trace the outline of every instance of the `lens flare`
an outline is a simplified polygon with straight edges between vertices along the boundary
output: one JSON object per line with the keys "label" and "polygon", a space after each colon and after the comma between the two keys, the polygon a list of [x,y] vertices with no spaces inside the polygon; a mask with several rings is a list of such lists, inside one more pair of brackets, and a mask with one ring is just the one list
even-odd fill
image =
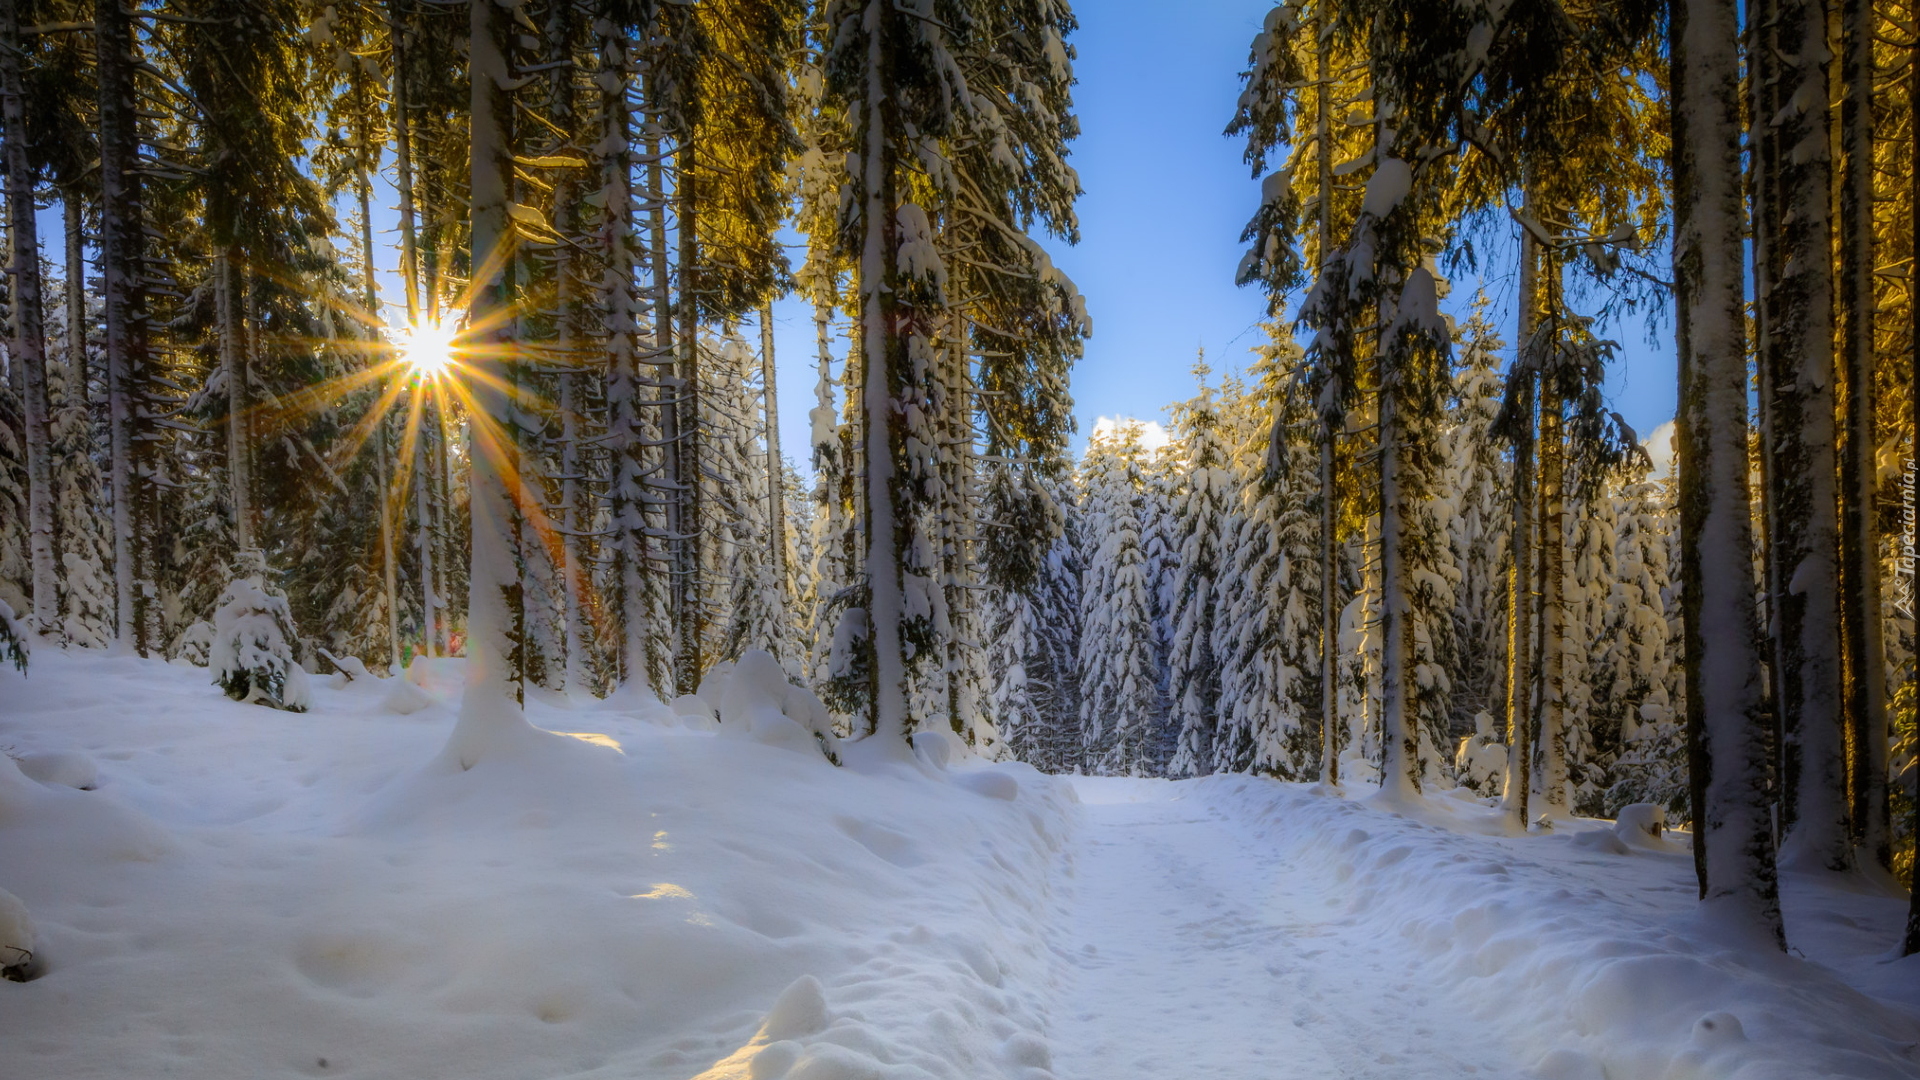
{"label": "lens flare", "polygon": [[455,350],[456,327],[445,323],[426,322],[400,327],[392,337],[400,359],[416,374],[429,379],[438,378],[456,363]]}

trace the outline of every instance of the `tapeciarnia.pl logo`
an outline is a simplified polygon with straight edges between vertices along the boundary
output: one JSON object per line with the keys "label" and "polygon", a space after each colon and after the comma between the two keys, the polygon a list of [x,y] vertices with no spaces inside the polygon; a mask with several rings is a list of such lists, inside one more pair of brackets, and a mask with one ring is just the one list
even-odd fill
{"label": "tapeciarnia.pl logo", "polygon": [[1910,620],[1914,618],[1915,583],[1916,501],[1916,461],[1911,458],[1905,460],[1901,483],[1902,517],[1901,544],[1896,563],[1894,607],[1897,613]]}

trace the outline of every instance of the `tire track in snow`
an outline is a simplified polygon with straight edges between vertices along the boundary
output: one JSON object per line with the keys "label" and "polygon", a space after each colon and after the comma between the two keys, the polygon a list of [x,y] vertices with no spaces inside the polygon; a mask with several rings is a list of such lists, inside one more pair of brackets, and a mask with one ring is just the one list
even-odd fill
{"label": "tire track in snow", "polygon": [[1193,786],[1162,781],[1074,778],[1085,812],[1075,851],[1076,880],[1068,924],[1058,939],[1068,977],[1053,1015],[1053,1070],[1060,1080],[1271,1080],[1511,1078],[1527,1075],[1490,1041],[1474,1039],[1470,1021],[1447,1008],[1444,988],[1419,982],[1399,934],[1342,914],[1343,905],[1291,875],[1279,859],[1265,855]]}

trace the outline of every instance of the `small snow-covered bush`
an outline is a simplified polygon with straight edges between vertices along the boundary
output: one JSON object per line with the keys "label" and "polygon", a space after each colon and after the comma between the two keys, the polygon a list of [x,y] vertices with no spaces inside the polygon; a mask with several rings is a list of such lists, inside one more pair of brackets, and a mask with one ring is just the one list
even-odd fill
{"label": "small snow-covered bush", "polygon": [[204,668],[209,664],[215,632],[214,625],[201,619],[183,630],[171,648],[171,659]]}
{"label": "small snow-covered bush", "polygon": [[287,599],[266,585],[263,560],[258,552],[244,552],[236,564],[237,575],[224,592],[215,613],[209,663],[216,683],[233,699],[296,712],[307,710],[311,701],[307,675],[294,658],[292,644],[297,637]]}
{"label": "small snow-covered bush", "polygon": [[34,930],[25,905],[13,894],[0,888],[0,978],[18,982],[28,981],[29,967],[33,959],[35,944]]}
{"label": "small snow-covered bush", "polygon": [[1484,796],[1500,795],[1504,789],[1508,750],[1500,741],[1500,733],[1495,731],[1493,717],[1484,710],[1474,716],[1476,730],[1474,734],[1461,739],[1456,751],[1455,766],[1462,785]]}
{"label": "small snow-covered bush", "polygon": [[28,663],[29,647],[25,628],[18,620],[12,608],[4,599],[0,599],[0,661],[9,661],[21,671],[25,671]]}

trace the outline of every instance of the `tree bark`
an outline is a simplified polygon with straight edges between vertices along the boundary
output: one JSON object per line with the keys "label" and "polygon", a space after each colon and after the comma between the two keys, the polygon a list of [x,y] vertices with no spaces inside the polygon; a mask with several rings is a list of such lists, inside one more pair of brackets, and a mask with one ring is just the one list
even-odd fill
{"label": "tree bark", "polygon": [[471,405],[469,467],[471,530],[467,643],[468,679],[455,740],[461,765],[470,766],[485,749],[485,736],[522,720],[523,640],[517,640],[514,612],[523,586],[516,558],[515,516],[516,450],[509,413],[514,349],[511,313],[515,237],[508,213],[513,176],[507,44],[511,31],[506,10],[491,0],[472,0],[469,70],[471,93],[471,219],[472,271],[466,350]]}
{"label": "tree bark", "polygon": [[679,365],[677,374],[679,422],[676,486],[681,506],[681,524],[676,536],[676,577],[684,593],[676,627],[676,675],[680,694],[696,693],[705,667],[703,652],[706,635],[706,593],[702,577],[705,524],[703,502],[704,477],[702,459],[703,426],[701,396],[699,245],[697,199],[692,189],[698,165],[694,133],[683,126],[675,151],[675,199],[678,215],[676,235],[679,261],[678,326]]}
{"label": "tree bark", "polygon": [[1840,305],[1846,394],[1841,476],[1842,609],[1848,654],[1847,713],[1851,729],[1852,820],[1856,839],[1865,856],[1883,867],[1891,866],[1891,844],[1888,797],[1888,745],[1885,694],[1885,662],[1880,604],[1874,399],[1875,349],[1874,333],[1873,136],[1870,106],[1873,72],[1873,10],[1868,0],[1844,0],[1841,6],[1842,36],[1841,65]]}
{"label": "tree bark", "polygon": [[784,623],[787,598],[790,594],[787,542],[788,533],[785,506],[784,462],[781,454],[777,394],[777,374],[774,356],[773,313],[772,300],[766,300],[761,306],[759,314],[762,352],[762,372],[769,494],[768,509],[772,545],[773,570],[778,589],[780,609],[775,616]]}
{"label": "tree bark", "polygon": [[[1521,422],[1514,443],[1512,503],[1514,518],[1510,541],[1511,563],[1508,608],[1509,639],[1507,680],[1508,763],[1502,806],[1518,830],[1524,833],[1531,825],[1530,811],[1533,713],[1532,616],[1534,593],[1535,443],[1536,377],[1528,372],[1519,391]],[[1522,228],[1518,308],[1518,348],[1524,352],[1536,328],[1538,313],[1538,254],[1531,234]]]}
{"label": "tree bark", "polygon": [[1763,453],[1766,462],[1769,584],[1785,843],[1780,855],[1784,864],[1842,870],[1852,865],[1846,798],[1837,555],[1838,476],[1835,453],[1831,193],[1825,5],[1814,0],[1779,0],[1767,56],[1779,58],[1778,87],[1764,115],[1779,115],[1779,123],[1758,125],[1762,166],[1756,201],[1756,289],[1760,299]]}
{"label": "tree bark", "polygon": [[88,405],[91,393],[88,380],[87,344],[89,321],[86,311],[85,290],[84,220],[80,194],[75,187],[61,191],[65,231],[65,277],[64,303],[67,326],[66,355],[69,371],[68,392],[72,401],[84,407]]}
{"label": "tree bark", "polygon": [[4,127],[4,160],[8,217],[12,319],[11,360],[20,366],[28,476],[28,533],[31,576],[31,612],[37,632],[59,637],[59,575],[56,568],[55,497],[53,487],[42,290],[33,175],[27,155],[24,91],[22,81],[18,4],[9,2],[0,5],[0,122]]}
{"label": "tree bark", "polygon": [[[1537,782],[1543,812],[1569,812],[1564,643],[1566,619],[1565,580],[1566,549],[1565,476],[1566,447],[1563,431],[1561,397],[1549,378],[1542,385],[1539,418],[1540,513],[1538,544],[1540,588],[1539,599],[1539,743],[1540,773]],[[1551,277],[1555,261],[1546,259]]]}
{"label": "tree bark", "polygon": [[902,557],[911,529],[900,519],[896,457],[904,437],[894,419],[899,403],[894,384],[905,375],[906,345],[898,292],[892,287],[899,247],[895,155],[896,108],[887,77],[893,60],[888,38],[897,15],[886,0],[868,0],[863,18],[868,32],[864,90],[855,122],[861,181],[862,252],[859,279],[864,459],[865,545],[863,574],[867,588],[867,638],[871,683],[869,706],[873,736],[883,740],[902,742],[911,734],[906,647],[903,631],[904,590]]}
{"label": "tree bark", "polygon": [[1784,946],[1766,790],[1767,752],[1756,641],[1748,471],[1747,382],[1742,237],[1740,80],[1736,0],[1681,0],[1670,8],[1674,201],[1674,261],[1679,369],[1678,443],[1686,703],[1696,869],[1702,902]]}
{"label": "tree bark", "polygon": [[146,455],[137,442],[144,425],[142,388],[148,365],[148,317],[145,311],[143,198],[138,171],[138,138],[133,70],[135,63],[131,18],[120,0],[95,0],[102,201],[101,260],[105,305],[105,342],[109,420],[116,638],[119,647],[146,655],[153,646],[148,618],[147,561],[141,529],[146,523],[146,480],[139,474]]}
{"label": "tree bark", "polygon": [[[1318,478],[1320,497],[1318,550],[1321,595],[1319,637],[1321,677],[1322,783],[1339,785],[1339,719],[1338,696],[1339,642],[1338,552],[1336,546],[1338,494],[1335,488],[1335,464],[1338,432],[1331,411],[1324,405],[1317,410]],[[1317,262],[1323,267],[1333,244],[1332,214],[1333,174],[1330,95],[1332,82],[1331,49],[1323,3],[1313,6],[1316,59],[1315,118]]]}

